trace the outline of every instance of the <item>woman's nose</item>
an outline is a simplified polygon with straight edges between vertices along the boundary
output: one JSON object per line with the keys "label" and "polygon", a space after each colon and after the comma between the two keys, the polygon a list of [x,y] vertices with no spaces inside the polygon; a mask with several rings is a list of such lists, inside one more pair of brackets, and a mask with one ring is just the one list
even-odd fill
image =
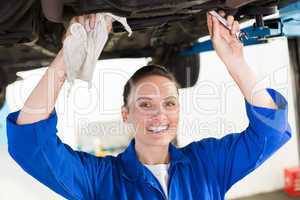
{"label": "woman's nose", "polygon": [[167,117],[165,111],[165,109],[161,106],[160,106],[156,108],[153,113],[153,117],[159,117],[159,118],[163,117]]}
{"label": "woman's nose", "polygon": [[159,109],[155,109],[153,113],[154,116],[157,116],[161,114],[162,113],[161,109],[157,108]]}
{"label": "woman's nose", "polygon": [[163,107],[159,105],[155,106],[154,110],[153,114],[154,112],[154,115],[158,115],[163,113]]}

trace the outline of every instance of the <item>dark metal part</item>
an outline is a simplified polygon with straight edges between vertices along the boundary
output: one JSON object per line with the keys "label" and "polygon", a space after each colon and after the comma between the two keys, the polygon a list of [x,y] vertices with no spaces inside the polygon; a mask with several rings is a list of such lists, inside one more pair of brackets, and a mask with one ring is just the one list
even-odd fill
{"label": "dark metal part", "polygon": [[299,37],[297,38],[292,38],[288,39],[289,54],[291,67],[293,76],[294,84],[292,85],[296,86],[294,88],[295,95],[294,93],[294,99],[296,110],[296,116],[295,114],[296,120],[296,129],[298,129],[294,132],[299,135],[296,137],[298,141],[298,148],[299,158],[300,156],[300,39]]}
{"label": "dark metal part", "polygon": [[44,14],[47,19],[53,22],[62,23],[63,21],[63,1],[59,0],[41,0],[41,6]]}
{"label": "dark metal part", "polygon": [[263,28],[264,26],[264,22],[263,15],[255,15],[255,21],[256,19],[255,27],[258,28]]}
{"label": "dark metal part", "polygon": [[257,1],[255,0],[226,0],[225,3],[226,7],[233,8],[238,8],[250,3]]}
{"label": "dark metal part", "polygon": [[251,6],[241,9],[241,13],[242,12],[247,15],[252,16],[260,15],[265,16],[274,14],[278,12],[278,9],[277,5],[269,5],[267,6]]}
{"label": "dark metal part", "polygon": [[[139,19],[132,18],[127,20],[130,27],[132,27],[133,32],[134,31],[141,30],[157,26],[161,26],[160,25],[169,23],[182,21],[192,17],[191,15],[174,15],[170,16],[156,17],[151,18]],[[113,32],[124,32],[124,28],[123,27],[120,23],[116,22],[113,25]]]}

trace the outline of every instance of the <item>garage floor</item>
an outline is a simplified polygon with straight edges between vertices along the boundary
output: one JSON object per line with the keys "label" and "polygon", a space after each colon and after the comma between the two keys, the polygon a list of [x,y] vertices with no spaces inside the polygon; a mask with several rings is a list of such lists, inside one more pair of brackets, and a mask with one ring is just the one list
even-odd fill
{"label": "garage floor", "polygon": [[300,197],[290,197],[285,193],[282,191],[278,191],[270,193],[269,193],[257,195],[245,198],[235,199],[236,200],[297,200],[295,199],[299,200],[300,198]]}

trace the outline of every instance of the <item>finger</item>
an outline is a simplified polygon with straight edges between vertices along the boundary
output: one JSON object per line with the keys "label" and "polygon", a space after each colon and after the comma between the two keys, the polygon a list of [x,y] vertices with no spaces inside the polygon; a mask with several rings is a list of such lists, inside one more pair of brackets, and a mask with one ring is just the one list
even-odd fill
{"label": "finger", "polygon": [[226,15],[225,11],[224,10],[220,10],[218,11],[219,15],[221,15],[223,17],[227,16]]}
{"label": "finger", "polygon": [[76,15],[74,18],[73,16],[69,23],[70,24],[72,24],[78,21],[77,17],[78,18]]}
{"label": "finger", "polygon": [[96,21],[96,14],[91,14],[90,17],[90,25],[91,29],[94,29]]}
{"label": "finger", "polygon": [[82,16],[77,16],[77,21],[84,26],[85,24],[85,18],[82,14]]}
{"label": "finger", "polygon": [[240,32],[240,26],[238,21],[234,21],[233,24],[231,32],[233,35],[239,32]]}
{"label": "finger", "polygon": [[212,37],[218,37],[220,34],[220,24],[217,18],[213,16],[212,17]]}
{"label": "finger", "polygon": [[108,33],[110,33],[112,31],[112,27],[113,19],[111,16],[106,16],[105,18],[106,24],[106,28]]}
{"label": "finger", "polygon": [[207,11],[207,24],[209,33],[212,37],[212,15],[210,15]]}
{"label": "finger", "polygon": [[85,15],[84,18],[84,26],[87,32],[89,32],[91,30],[90,23],[90,16],[89,15]]}
{"label": "finger", "polygon": [[234,21],[234,17],[231,15],[230,14],[227,18],[227,22],[230,27],[232,28]]}
{"label": "finger", "polygon": [[111,19],[107,26],[107,31],[110,33],[112,30],[112,21]]}
{"label": "finger", "polygon": [[72,24],[78,22],[78,18],[76,15],[74,18],[73,16],[69,23],[67,28],[66,29],[66,30],[63,36],[62,41],[64,41],[64,39],[70,35],[71,35],[70,28]]}

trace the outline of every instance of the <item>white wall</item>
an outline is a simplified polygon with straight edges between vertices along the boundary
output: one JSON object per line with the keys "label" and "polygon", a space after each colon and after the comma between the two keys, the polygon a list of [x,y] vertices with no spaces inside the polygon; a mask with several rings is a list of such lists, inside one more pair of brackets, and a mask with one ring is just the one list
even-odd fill
{"label": "white wall", "polygon": [[[80,131],[80,128],[85,128],[89,123],[116,120],[120,120],[120,108],[122,104],[122,89],[125,82],[130,76],[135,71],[140,67],[144,66],[148,61],[144,58],[140,59],[119,59],[98,61],[94,74],[92,88],[88,91],[86,83],[79,81],[74,86],[71,91],[69,99],[65,90],[68,89],[68,84],[64,84],[62,91],[60,92],[56,106],[58,117],[58,134],[63,141],[76,149],[79,135],[86,133]],[[42,200],[60,200],[64,198],[50,190],[23,171],[13,160],[9,155],[7,151],[7,145],[0,146],[0,200]],[[7,101],[10,112],[20,109],[29,95],[36,85],[45,71],[45,68],[18,73],[24,80],[15,82],[7,87]]]}
{"label": "white wall", "polygon": [[[248,123],[244,105],[244,100],[240,91],[227,72],[225,67],[217,57],[215,52],[201,53],[201,66],[200,79],[195,88],[187,89],[182,92],[182,107],[189,112],[182,111],[179,138],[180,145],[185,145],[193,141],[212,136],[221,137],[229,133],[235,132],[239,132],[245,129]],[[237,197],[275,190],[283,187],[284,182],[283,175],[283,169],[287,167],[297,166],[298,162],[297,144],[295,126],[295,112],[291,78],[286,38],[277,39],[268,44],[248,47],[246,47],[245,53],[249,64],[257,73],[260,81],[258,88],[271,87],[278,90],[288,99],[289,105],[289,120],[293,133],[293,138],[270,159],[254,172],[234,186],[229,193],[227,197]],[[191,126],[196,127],[191,130]]]}
{"label": "white wall", "polygon": [[53,192],[43,185],[24,172],[11,158],[7,152],[7,145],[5,145],[0,148],[0,199],[3,200],[60,200],[65,199]]}

